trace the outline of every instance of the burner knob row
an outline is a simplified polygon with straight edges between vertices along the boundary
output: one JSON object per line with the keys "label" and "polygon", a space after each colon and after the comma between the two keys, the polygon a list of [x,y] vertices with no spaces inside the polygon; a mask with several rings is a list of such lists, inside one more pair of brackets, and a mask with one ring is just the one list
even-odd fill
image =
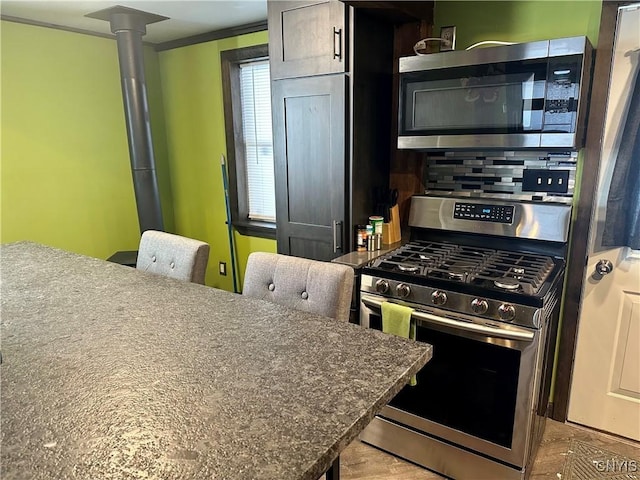
{"label": "burner knob row", "polygon": [[504,320],[510,321],[514,319],[516,314],[515,308],[513,305],[509,304],[501,304],[498,308],[498,313],[501,319]]}
{"label": "burner knob row", "polygon": [[397,285],[396,290],[397,295],[403,298],[404,298],[408,297],[411,292],[411,290],[409,286],[405,284],[401,283]]}
{"label": "burner knob row", "polygon": [[477,298],[471,302],[471,307],[474,313],[479,314],[484,314],[487,312],[488,308],[488,303],[486,300]]}
{"label": "burner knob row", "polygon": [[445,292],[438,290],[437,290],[432,293],[431,298],[433,304],[438,305],[444,305],[447,301],[447,296]]}
{"label": "burner knob row", "polygon": [[[390,291],[390,285],[388,281],[382,279],[375,282],[375,288],[378,293],[385,294]],[[401,297],[405,298],[409,296],[411,292],[410,286],[402,283],[401,283],[396,286],[396,294]]]}
{"label": "burner knob row", "polygon": [[[499,317],[503,320],[510,321],[514,319],[516,315],[516,311],[514,306],[510,304],[501,304],[498,308],[498,313]],[[475,314],[485,314],[488,310],[488,303],[485,299],[475,298],[471,304],[471,308]]]}
{"label": "burner knob row", "polygon": [[386,280],[378,280],[375,284],[375,288],[378,293],[385,294],[389,291],[390,285],[389,287],[389,282]]}

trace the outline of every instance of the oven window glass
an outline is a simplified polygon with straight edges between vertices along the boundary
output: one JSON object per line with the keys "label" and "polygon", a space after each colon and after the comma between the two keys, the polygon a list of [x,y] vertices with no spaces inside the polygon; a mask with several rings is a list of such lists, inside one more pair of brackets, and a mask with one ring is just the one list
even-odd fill
{"label": "oven window glass", "polygon": [[[434,348],[432,360],[417,374],[417,386],[407,386],[389,403],[394,407],[507,448],[511,447],[516,405],[517,387],[520,364],[520,351],[474,340],[418,326],[416,333],[417,340],[432,344]],[[370,324],[372,328],[381,329],[380,315],[370,314]]]}

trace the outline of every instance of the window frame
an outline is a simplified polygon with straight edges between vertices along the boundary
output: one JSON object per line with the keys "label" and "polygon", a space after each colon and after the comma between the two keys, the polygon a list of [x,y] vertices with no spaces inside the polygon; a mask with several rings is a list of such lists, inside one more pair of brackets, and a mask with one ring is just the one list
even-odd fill
{"label": "window frame", "polygon": [[263,44],[243,48],[220,51],[223,94],[224,117],[227,154],[227,163],[229,178],[229,202],[232,226],[241,234],[272,239],[276,240],[276,222],[253,220],[248,218],[249,210],[244,152],[241,146],[243,142],[242,117],[240,93],[240,64],[252,61],[268,60],[268,44]]}

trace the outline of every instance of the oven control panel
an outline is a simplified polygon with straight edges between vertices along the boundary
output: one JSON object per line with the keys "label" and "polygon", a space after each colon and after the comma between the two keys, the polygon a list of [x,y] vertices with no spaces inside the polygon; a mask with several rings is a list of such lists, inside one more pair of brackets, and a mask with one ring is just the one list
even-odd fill
{"label": "oven control panel", "polygon": [[362,311],[362,295],[377,299],[381,302],[389,301],[427,312],[432,308],[442,312],[446,311],[473,317],[478,324],[486,320],[486,324],[495,326],[499,322],[508,323],[523,327],[537,329],[541,328],[540,321],[541,309],[531,306],[516,303],[512,304],[499,299],[478,296],[449,290],[445,290],[390,278],[383,278],[365,273],[361,275],[361,313]]}
{"label": "oven control panel", "polygon": [[489,222],[509,224],[513,223],[514,209],[514,205],[497,205],[459,202],[455,202],[453,217],[456,219],[462,219]]}

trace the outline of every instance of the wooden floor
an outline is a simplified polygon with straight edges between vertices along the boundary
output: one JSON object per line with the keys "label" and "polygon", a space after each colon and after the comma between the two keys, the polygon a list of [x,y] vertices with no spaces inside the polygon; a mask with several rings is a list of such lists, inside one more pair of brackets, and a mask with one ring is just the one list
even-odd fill
{"label": "wooden floor", "polygon": [[[640,459],[640,443],[638,443],[604,434],[579,426],[547,420],[544,436],[529,480],[557,480],[561,479],[566,458],[572,439],[587,442],[605,450],[611,451],[623,456]],[[343,451],[340,459],[341,463],[340,474],[341,480],[440,480],[446,477],[441,476],[356,440]]]}

